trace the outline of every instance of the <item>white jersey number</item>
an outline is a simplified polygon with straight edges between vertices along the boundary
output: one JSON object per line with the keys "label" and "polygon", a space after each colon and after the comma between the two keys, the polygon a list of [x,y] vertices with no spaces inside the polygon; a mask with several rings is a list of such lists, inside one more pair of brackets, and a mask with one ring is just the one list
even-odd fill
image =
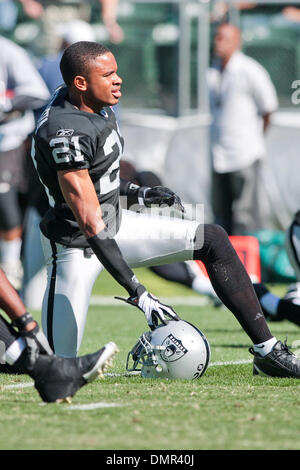
{"label": "white jersey number", "polygon": [[109,135],[105,142],[103,148],[105,156],[109,155],[113,152],[113,148],[116,143],[119,149],[119,156],[112,164],[101,178],[100,181],[100,190],[101,194],[106,194],[118,188],[120,184],[120,173],[119,162],[122,152],[122,145],[118,134],[114,129]]}
{"label": "white jersey number", "polygon": [[[50,147],[54,147],[52,154],[54,159],[57,164],[64,163],[68,163],[72,160],[76,162],[83,161],[84,157],[81,152],[79,140],[79,136],[73,136],[70,140],[65,137],[56,137],[51,139],[50,143]],[[73,145],[75,150],[75,155],[71,154],[70,149],[70,141]]]}

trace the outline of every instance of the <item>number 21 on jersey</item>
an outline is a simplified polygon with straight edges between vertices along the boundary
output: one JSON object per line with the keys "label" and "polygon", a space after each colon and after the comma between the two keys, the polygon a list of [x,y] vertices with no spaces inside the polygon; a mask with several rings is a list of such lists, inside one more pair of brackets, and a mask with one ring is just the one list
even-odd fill
{"label": "number 21 on jersey", "polygon": [[[54,147],[52,154],[54,159],[57,164],[62,163],[67,163],[73,160],[77,162],[84,160],[84,156],[81,152],[79,141],[79,136],[73,136],[69,139],[63,136],[61,137],[56,137],[51,139],[49,143],[50,147]],[[71,154],[70,147],[70,142],[74,148],[75,152]]]}

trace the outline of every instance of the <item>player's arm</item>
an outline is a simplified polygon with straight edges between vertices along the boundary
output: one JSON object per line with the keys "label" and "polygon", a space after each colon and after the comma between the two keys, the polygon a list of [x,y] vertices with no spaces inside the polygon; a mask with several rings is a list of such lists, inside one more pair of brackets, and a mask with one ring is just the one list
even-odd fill
{"label": "player's arm", "polygon": [[137,295],[137,288],[140,292],[143,287],[136,280],[134,274],[125,261],[115,240],[109,233],[103,220],[101,208],[95,189],[90,177],[87,168],[80,170],[64,170],[58,171],[58,179],[64,198],[71,209],[77,221],[82,232],[98,258],[103,265],[117,281],[128,291],[129,295],[133,297]]}
{"label": "player's arm", "polygon": [[139,186],[124,179],[120,178],[120,196],[126,196],[128,201],[128,208],[137,204],[141,206],[150,207],[154,205],[163,206],[165,205],[170,206],[174,206],[178,210],[185,213],[185,210],[182,204],[181,200],[173,191],[166,187],[162,186],[149,187],[143,186]]}
{"label": "player's arm", "polygon": [[0,122],[4,123],[9,120],[21,116],[24,111],[29,110],[37,110],[46,105],[50,95],[47,87],[27,52],[15,44],[10,51],[12,59],[7,66],[7,81],[9,85],[0,98]]}
{"label": "player's arm", "polygon": [[157,324],[157,318],[164,322],[166,314],[173,318],[177,319],[176,313],[169,307],[162,304],[148,293],[143,285],[138,282],[133,272],[126,262],[115,240],[109,233],[102,217],[101,207],[93,184],[91,180],[87,169],[79,170],[62,170],[58,171],[58,178],[61,190],[66,201],[73,213],[77,221],[82,232],[101,263],[114,278],[117,282],[125,288],[130,296],[127,300],[134,305],[139,307],[145,314],[148,323],[150,327]]}
{"label": "player's arm", "polygon": [[38,324],[33,318],[30,313],[28,313],[24,304],[20,297],[12,285],[11,285],[3,271],[0,268],[0,307],[8,316],[12,321],[12,325],[18,329],[21,337],[23,338],[27,346],[28,358],[28,366],[35,361],[33,360],[39,352],[45,352],[52,355],[52,351],[45,336],[40,329]]}
{"label": "player's arm", "polygon": [[0,123],[3,124],[12,119],[17,118],[23,115],[26,110],[30,110],[34,111],[39,109],[46,105],[48,100],[37,97],[23,95],[21,96],[17,96],[11,99],[7,98],[5,100],[3,103],[0,103]]}

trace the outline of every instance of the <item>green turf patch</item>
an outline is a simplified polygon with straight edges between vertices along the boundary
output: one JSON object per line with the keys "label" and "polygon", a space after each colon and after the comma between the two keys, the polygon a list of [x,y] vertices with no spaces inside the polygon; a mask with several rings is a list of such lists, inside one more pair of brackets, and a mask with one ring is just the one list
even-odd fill
{"label": "green turf patch", "polygon": [[[130,306],[90,306],[83,342],[79,353],[83,354],[97,349],[104,343],[113,339],[121,349],[115,359],[113,368],[109,372],[115,374],[96,381],[82,388],[74,398],[72,405],[44,405],[32,386],[21,386],[32,382],[28,376],[0,375],[0,449],[207,449],[299,449],[299,440],[300,382],[293,379],[273,379],[253,377],[251,359],[248,349],[252,344],[232,314],[226,308],[215,308],[210,305],[199,307],[177,306],[178,313],[185,319],[193,323],[204,332],[210,343],[212,355],[210,365],[203,377],[195,381],[146,380],[138,376],[124,376],[127,352],[147,328],[143,313]],[[270,323],[271,330],[281,341],[288,335],[288,346],[300,339],[300,329],[289,322]],[[94,293],[99,295],[101,288],[103,295],[122,295],[122,290],[105,278],[102,286],[97,282]],[[168,283],[168,292],[161,286],[151,290],[157,295],[174,296],[183,295],[174,284]],[[153,288],[158,279],[144,271],[145,278]],[[115,406],[102,408],[102,404]]]}

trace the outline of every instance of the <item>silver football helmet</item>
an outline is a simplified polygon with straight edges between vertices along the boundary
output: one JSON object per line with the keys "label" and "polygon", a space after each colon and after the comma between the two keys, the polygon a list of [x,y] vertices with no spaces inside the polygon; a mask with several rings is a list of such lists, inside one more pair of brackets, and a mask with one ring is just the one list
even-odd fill
{"label": "silver football helmet", "polygon": [[171,320],[166,325],[162,324],[157,327],[154,331],[148,331],[143,334],[133,348],[128,354],[126,368],[127,371],[141,371],[142,377],[147,378],[191,379],[198,379],[203,375],[208,365],[210,358],[210,346],[204,334],[193,325],[183,320],[177,321]]}

